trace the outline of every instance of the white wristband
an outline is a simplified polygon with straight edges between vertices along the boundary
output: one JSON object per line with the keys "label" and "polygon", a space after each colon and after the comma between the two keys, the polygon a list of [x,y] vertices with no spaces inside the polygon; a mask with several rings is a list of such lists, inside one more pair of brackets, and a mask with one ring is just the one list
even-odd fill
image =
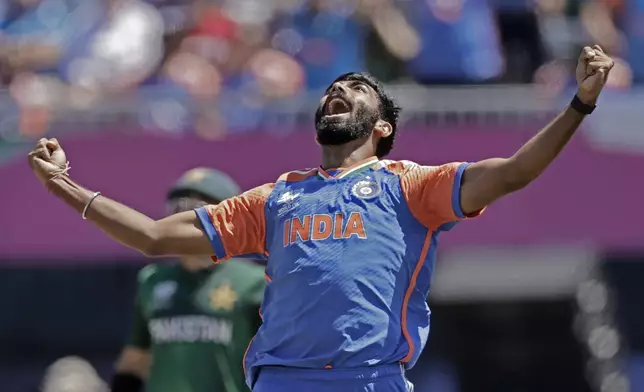
{"label": "white wristband", "polygon": [[86,214],[90,206],[95,199],[100,195],[101,195],[101,192],[95,192],[85,206],[82,212],[82,219],[85,220],[87,219]]}

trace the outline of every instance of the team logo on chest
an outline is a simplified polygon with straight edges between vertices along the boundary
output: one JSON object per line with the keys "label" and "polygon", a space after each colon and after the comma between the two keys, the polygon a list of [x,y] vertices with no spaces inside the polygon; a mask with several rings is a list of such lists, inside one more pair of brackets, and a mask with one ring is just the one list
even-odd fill
{"label": "team logo on chest", "polygon": [[282,216],[288,212],[293,210],[299,206],[302,192],[302,189],[297,191],[287,191],[280,195],[276,202],[278,207],[278,211],[277,212],[278,216]]}
{"label": "team logo on chest", "polygon": [[173,296],[177,290],[177,282],[171,281],[167,281],[156,284],[153,289],[152,304],[153,308],[157,309],[168,308],[171,304],[171,300]]}
{"label": "team logo on chest", "polygon": [[376,182],[368,177],[366,178],[368,179],[359,181],[352,187],[352,193],[357,197],[363,199],[369,199],[374,198],[381,193],[381,189],[377,182]]}
{"label": "team logo on chest", "polygon": [[235,305],[239,298],[238,294],[235,292],[230,284],[223,284],[212,290],[209,295],[210,299],[210,305],[213,310],[218,310],[222,309],[228,311],[234,310]]}

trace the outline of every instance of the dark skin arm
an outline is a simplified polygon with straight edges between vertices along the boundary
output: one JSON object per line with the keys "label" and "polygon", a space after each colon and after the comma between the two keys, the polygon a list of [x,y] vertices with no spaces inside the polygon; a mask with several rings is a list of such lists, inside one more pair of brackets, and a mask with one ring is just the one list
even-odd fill
{"label": "dark skin arm", "polygon": [[[510,158],[493,158],[474,163],[467,168],[464,173],[461,191],[461,206],[465,214],[471,214],[485,207],[501,197],[525,187],[534,180],[552,163],[572,137],[584,119],[584,115],[568,107],[549,124],[523,146]],[[584,48],[577,67],[576,75],[579,86],[578,97],[586,104],[594,105],[606,81],[608,74],[614,63],[598,46]]]}
{"label": "dark skin arm", "polygon": [[[200,222],[193,211],[179,213],[160,220],[154,220],[139,212],[106,197],[100,196],[93,200],[87,212],[86,217],[113,239],[148,256],[201,255],[208,255],[212,253],[212,247],[207,237],[201,229]],[[80,214],[95,193],[84,188],[62,173],[67,161],[64,152],[56,140],[41,139],[28,157],[33,170],[50,191],[73,208]]]}

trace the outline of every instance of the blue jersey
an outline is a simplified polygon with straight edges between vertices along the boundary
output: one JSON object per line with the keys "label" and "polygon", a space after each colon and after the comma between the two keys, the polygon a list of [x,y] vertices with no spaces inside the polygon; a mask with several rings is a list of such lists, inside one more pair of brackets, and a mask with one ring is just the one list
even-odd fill
{"label": "blue jersey", "polygon": [[216,262],[235,256],[260,255],[267,258],[266,277],[268,283],[261,309],[263,323],[249,347],[244,362],[249,386],[262,366],[278,366],[315,369],[342,369],[401,363],[410,369],[417,360],[428,338],[430,311],[426,301],[433,271],[438,234],[453,227],[458,220],[465,218],[459,203],[461,178],[467,163],[454,163],[433,167],[407,162],[381,161],[374,157],[332,175],[320,168],[286,173],[274,183],[261,186],[215,206],[207,206],[196,211],[204,228],[212,243]]}

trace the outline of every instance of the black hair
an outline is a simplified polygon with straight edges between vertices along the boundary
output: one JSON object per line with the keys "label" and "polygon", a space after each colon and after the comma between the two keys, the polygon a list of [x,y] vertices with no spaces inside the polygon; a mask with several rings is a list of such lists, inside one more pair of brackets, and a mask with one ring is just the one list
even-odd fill
{"label": "black hair", "polygon": [[350,72],[339,76],[332,84],[337,82],[350,80],[364,83],[371,87],[377,93],[379,100],[380,119],[387,122],[391,125],[392,129],[391,135],[385,138],[381,138],[378,143],[376,150],[376,157],[382,158],[389,154],[392,150],[397,132],[397,123],[401,109],[397,104],[395,98],[386,92],[383,85],[374,77],[368,73],[364,72]]}

